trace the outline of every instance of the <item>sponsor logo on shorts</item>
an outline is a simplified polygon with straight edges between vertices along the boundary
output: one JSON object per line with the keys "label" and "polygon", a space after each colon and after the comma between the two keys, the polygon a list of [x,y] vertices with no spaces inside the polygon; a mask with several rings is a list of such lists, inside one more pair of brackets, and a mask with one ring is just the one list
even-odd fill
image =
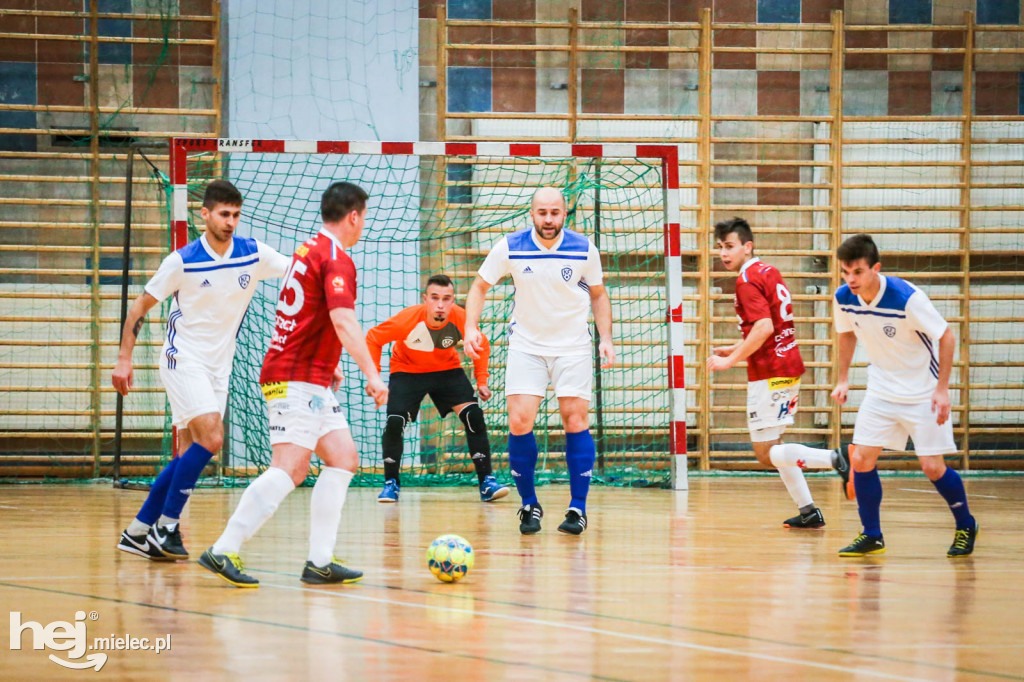
{"label": "sponsor logo on shorts", "polygon": [[798,385],[800,381],[800,377],[781,377],[777,378],[772,378],[768,379],[768,386],[770,390],[774,390],[792,387]]}
{"label": "sponsor logo on shorts", "polygon": [[332,412],[336,414],[341,413],[342,409],[340,405],[336,405],[332,407]]}
{"label": "sponsor logo on shorts", "polygon": [[782,419],[782,418],[796,413],[797,410],[798,396],[794,396],[791,400],[781,403],[777,419]]}
{"label": "sponsor logo on shorts", "polygon": [[322,412],[324,405],[323,399],[319,396],[313,396],[308,403],[310,410],[316,413]]}
{"label": "sponsor logo on shorts", "polygon": [[270,425],[269,430],[272,432],[285,432],[285,427],[277,425]]}
{"label": "sponsor logo on shorts", "polygon": [[250,274],[243,274],[238,277],[239,286],[243,289],[247,288],[251,280]]}
{"label": "sponsor logo on shorts", "polygon": [[748,414],[748,418],[752,420],[757,418],[757,411],[750,411]]}
{"label": "sponsor logo on shorts", "polygon": [[890,325],[886,325],[882,328],[887,337],[892,338],[896,335],[896,330],[894,326]]}
{"label": "sponsor logo on shorts", "polygon": [[265,398],[267,401],[285,398],[287,397],[288,386],[286,382],[274,382],[261,385],[261,389]]}

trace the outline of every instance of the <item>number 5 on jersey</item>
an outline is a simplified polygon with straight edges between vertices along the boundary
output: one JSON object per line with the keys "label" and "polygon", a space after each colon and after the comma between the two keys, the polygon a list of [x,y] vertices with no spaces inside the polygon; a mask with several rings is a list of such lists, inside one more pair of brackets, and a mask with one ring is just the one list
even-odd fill
{"label": "number 5 on jersey", "polygon": [[[293,316],[302,308],[304,301],[303,285],[296,279],[307,271],[307,264],[295,258],[287,274],[283,288],[283,292],[278,302],[277,310],[284,315],[289,316]],[[286,298],[283,294],[288,291],[292,291],[293,295],[291,303],[286,303]]]}

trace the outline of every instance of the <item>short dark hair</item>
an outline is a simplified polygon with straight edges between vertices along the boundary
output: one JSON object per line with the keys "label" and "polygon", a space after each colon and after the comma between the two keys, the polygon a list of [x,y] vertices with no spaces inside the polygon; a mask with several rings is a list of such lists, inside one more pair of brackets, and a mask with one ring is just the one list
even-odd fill
{"label": "short dark hair", "polygon": [[321,216],[324,222],[338,222],[344,218],[353,211],[364,211],[369,196],[366,191],[354,183],[340,181],[331,184],[323,194],[321,204]]}
{"label": "short dark hair", "polygon": [[217,204],[224,204],[232,206],[241,206],[243,202],[242,196],[239,190],[230,182],[226,180],[214,180],[208,184],[205,190],[203,201],[203,206],[211,211]]}
{"label": "short dark hair", "polygon": [[839,261],[848,264],[863,259],[867,262],[868,266],[873,266],[880,261],[878,248],[871,236],[866,234],[859,234],[848,238],[838,247],[836,254]]}
{"label": "short dark hair", "polygon": [[715,225],[714,234],[717,241],[723,241],[731,234],[736,233],[743,243],[754,242],[753,233],[748,222],[740,217],[735,217],[729,220],[720,222]]}
{"label": "short dark hair", "polygon": [[429,277],[424,288],[424,293],[431,285],[435,285],[443,287],[447,287],[451,286],[454,291],[454,284],[452,280],[448,275],[441,273],[435,274]]}

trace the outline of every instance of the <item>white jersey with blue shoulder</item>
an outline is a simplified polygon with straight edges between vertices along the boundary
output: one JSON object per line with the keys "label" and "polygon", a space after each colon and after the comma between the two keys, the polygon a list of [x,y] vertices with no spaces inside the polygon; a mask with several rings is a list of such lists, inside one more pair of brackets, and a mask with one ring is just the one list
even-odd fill
{"label": "white jersey with blue shoulder", "polygon": [[603,278],[599,250],[583,235],[565,228],[556,242],[550,249],[540,245],[533,227],[504,236],[495,243],[479,270],[480,277],[493,286],[506,275],[511,275],[515,286],[513,315],[508,328],[509,349],[540,356],[570,356],[591,354],[593,341],[588,322],[591,306],[589,287],[603,284]]}
{"label": "white jersey with blue shoulder", "polygon": [[835,292],[834,317],[837,333],[854,332],[859,343],[863,345],[869,360],[867,391],[892,402],[912,403],[930,400],[938,382],[938,341],[949,325],[924,292],[912,284],[897,277],[880,275],[880,289],[869,304],[844,285]]}
{"label": "white jersey with blue shoulder", "polygon": [[283,277],[292,261],[267,245],[252,238],[232,237],[232,245],[222,257],[210,247],[205,235],[167,256],[144,290],[159,301],[173,295],[160,362],[169,370],[190,367],[202,367],[218,378],[230,375],[235,349],[236,336],[259,281],[270,278]]}

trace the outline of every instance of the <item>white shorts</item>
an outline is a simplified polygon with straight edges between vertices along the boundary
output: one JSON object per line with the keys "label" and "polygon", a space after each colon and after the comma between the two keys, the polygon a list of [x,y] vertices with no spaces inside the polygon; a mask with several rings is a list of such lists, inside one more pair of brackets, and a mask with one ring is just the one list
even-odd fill
{"label": "white shorts", "polygon": [[593,377],[593,358],[588,355],[560,356],[538,356],[509,349],[507,359],[505,395],[533,395],[543,397],[549,384],[553,387],[556,397],[577,397],[590,401]]}
{"label": "white shorts", "polygon": [[195,417],[205,414],[218,413],[223,417],[226,409],[230,376],[216,377],[201,368],[179,367],[170,370],[161,363],[159,370],[159,376],[166,391],[172,414],[172,425],[178,429],[186,428]]}
{"label": "white shorts", "polygon": [[908,437],[913,440],[915,452],[918,457],[951,454],[957,450],[954,440],[952,417],[941,426],[936,423],[936,414],[932,412],[930,400],[916,403],[897,403],[886,400],[868,392],[857,413],[853,439],[854,444],[870,447],[880,447],[891,450],[907,450]]}
{"label": "white shorts", "polygon": [[330,432],[349,428],[349,423],[333,392],[328,388],[304,382],[278,382],[260,385],[268,404],[270,439],[271,445],[285,443],[294,444],[309,450],[314,450],[318,441]]}
{"label": "white shorts", "polygon": [[794,423],[794,416],[798,410],[800,379],[796,378],[775,378],[748,382],[747,395],[747,420],[752,442],[764,442],[778,439],[785,431],[785,427]]}

